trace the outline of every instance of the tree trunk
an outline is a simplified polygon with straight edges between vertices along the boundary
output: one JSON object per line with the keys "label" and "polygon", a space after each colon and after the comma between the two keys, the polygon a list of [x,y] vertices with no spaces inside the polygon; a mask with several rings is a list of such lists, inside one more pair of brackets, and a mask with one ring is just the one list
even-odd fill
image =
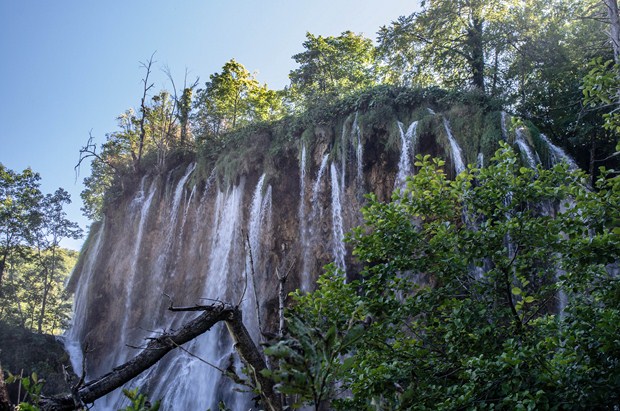
{"label": "tree trunk", "polygon": [[274,392],[274,384],[272,380],[263,376],[261,372],[267,368],[264,358],[254,343],[242,321],[242,312],[236,308],[225,322],[228,330],[234,342],[234,346],[245,363],[247,364],[256,387],[260,387],[260,394],[265,406],[268,411],[282,411],[282,406],[279,395]]}
{"label": "tree trunk", "polygon": [[615,64],[620,64],[620,19],[617,0],[602,0],[606,6],[608,14],[609,19],[610,27],[609,35],[613,50]]}
{"label": "tree trunk", "polygon": [[43,333],[42,332],[42,327],[47,307],[47,302],[50,286],[51,288],[51,280],[47,269],[44,268],[44,276],[43,281],[44,287],[41,305],[41,309],[38,317],[37,329],[39,334]]}
{"label": "tree trunk", "polygon": [[483,92],[484,92],[484,70],[485,64],[484,55],[483,32],[483,20],[479,18],[474,18],[472,26],[469,27],[467,31],[467,42],[470,50],[469,59],[473,86]]}
{"label": "tree trunk", "polygon": [[170,311],[204,311],[201,315],[186,324],[176,333],[166,333],[150,341],[142,352],[131,360],[115,368],[109,373],[80,387],[76,388],[74,394],[62,397],[42,398],[39,404],[42,411],[66,411],[75,410],[85,404],[89,404],[123,385],[159,361],[165,354],[209,330],[218,322],[224,321],[233,340],[237,351],[250,370],[254,385],[259,388],[261,398],[269,411],[283,411],[279,395],[275,393],[273,381],[263,376],[261,371],[267,368],[264,358],[252,340],[242,320],[242,313],[238,308],[223,304],[209,306],[198,306],[182,308],[169,307]]}
{"label": "tree trunk", "polygon": [[0,260],[0,294],[3,282],[3,278],[5,270],[7,258],[9,253],[9,249],[7,246],[3,251],[2,257]]}
{"label": "tree trunk", "polygon": [[6,387],[3,376],[3,372],[1,366],[0,367],[0,411],[11,411],[13,410]]}
{"label": "tree trunk", "polygon": [[212,328],[217,323],[230,317],[233,313],[233,309],[222,304],[217,306],[203,307],[204,312],[193,320],[187,323],[176,333],[165,333],[161,336],[151,340],[142,352],[129,361],[115,368],[111,372],[76,389],[74,395],[49,398],[42,398],[39,404],[42,411],[63,411],[76,410],[83,404],[89,404],[118,388],[152,366],[170,351],[195,338]]}

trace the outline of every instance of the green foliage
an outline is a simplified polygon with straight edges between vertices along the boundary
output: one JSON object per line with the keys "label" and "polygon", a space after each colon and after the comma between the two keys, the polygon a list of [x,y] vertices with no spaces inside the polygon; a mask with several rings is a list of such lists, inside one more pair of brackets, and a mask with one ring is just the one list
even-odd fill
{"label": "green foliage", "polygon": [[387,66],[387,81],[399,84],[415,84],[422,85],[439,84],[459,87],[470,81],[472,85],[483,90],[487,64],[485,55],[491,55],[502,46],[495,42],[494,33],[504,18],[510,2],[497,0],[493,1],[474,0],[476,1],[442,1],[422,2],[422,11],[408,16],[402,16],[390,25],[382,27],[379,32],[379,48],[381,55]]}
{"label": "green foliage", "polygon": [[[278,391],[294,398],[293,408],[299,408],[310,403],[317,407],[335,396],[335,383],[346,376],[350,368],[350,361],[342,358],[361,337],[364,331],[362,313],[361,300],[353,291],[352,286],[345,283],[343,274],[333,266],[327,267],[328,273],[319,279],[319,289],[316,293],[304,296],[298,290],[294,296],[297,306],[288,312],[287,325],[290,337],[266,348],[264,353],[278,363],[279,367],[275,371],[265,370],[263,374],[275,380]],[[338,305],[333,304],[338,301]]]}
{"label": "green foliage", "polygon": [[18,383],[19,387],[18,391],[24,390],[24,396],[19,399],[20,401],[16,408],[17,411],[38,411],[39,409],[36,405],[32,405],[38,403],[41,396],[41,391],[46,380],[39,379],[37,374],[34,372],[28,377],[18,376],[9,373],[8,378],[4,381],[8,384]]}
{"label": "green foliage", "polygon": [[589,66],[590,70],[583,80],[583,85],[584,105],[591,108],[602,108],[605,112],[602,116],[604,120],[604,128],[617,135],[620,134],[620,115],[617,110],[620,103],[618,93],[620,87],[619,70],[618,66],[614,64],[613,60],[604,61],[600,57],[590,62]]}
{"label": "green foliage", "polygon": [[344,96],[354,91],[364,89],[376,84],[375,63],[375,49],[371,40],[347,30],[339,36],[316,36],[310,33],[306,33],[306,40],[303,44],[305,51],[292,57],[301,66],[290,72],[289,76],[291,83],[289,94],[293,101],[305,107],[312,105],[318,100],[332,99]]}
{"label": "green foliage", "polygon": [[80,238],[81,230],[77,224],[68,220],[63,209],[70,201],[69,194],[60,187],[54,194],[43,195],[39,188],[39,176],[28,168],[20,174],[7,169],[0,164],[0,302],[0,320],[16,324],[43,332],[58,332],[65,326],[70,308],[70,304],[64,290],[63,284],[76,259],[75,253],[61,250],[59,246],[61,240],[65,238]]}
{"label": "green foliage", "polygon": [[[617,180],[600,180],[597,191],[587,190],[583,173],[568,171],[566,164],[538,170],[521,167],[510,147],[503,144],[486,168],[469,168],[452,182],[445,174],[442,161],[418,156],[419,170],[402,193],[395,193],[391,203],[380,203],[372,196],[363,211],[365,224],[350,235],[356,257],[362,263],[361,280],[347,284],[329,269],[315,293],[297,299],[297,305],[290,314],[290,335],[267,352],[283,361],[278,372],[282,391],[298,394],[304,401],[315,404],[331,400],[332,407],[343,409],[612,409],[620,389],[618,330],[618,279],[608,274],[605,265],[616,262],[619,254],[620,188]],[[336,398],[333,392],[298,383],[294,376],[315,382],[317,375],[347,395]],[[355,338],[346,337],[355,329]],[[562,312],[564,297],[568,303]]]}
{"label": "green foliage", "polygon": [[266,84],[261,86],[254,76],[243,65],[232,59],[223,66],[221,73],[215,73],[210,76],[210,81],[205,84],[205,88],[197,91],[196,108],[197,106],[196,120],[198,124],[198,133],[205,139],[220,138],[223,133],[247,125],[252,122],[271,120],[281,117],[285,112],[280,93],[269,89]]}
{"label": "green foliage", "polygon": [[160,406],[160,402],[159,400],[152,404],[144,394],[139,393],[139,389],[137,387],[131,390],[123,389],[123,393],[131,402],[131,404],[119,411],[155,411],[159,410]]}

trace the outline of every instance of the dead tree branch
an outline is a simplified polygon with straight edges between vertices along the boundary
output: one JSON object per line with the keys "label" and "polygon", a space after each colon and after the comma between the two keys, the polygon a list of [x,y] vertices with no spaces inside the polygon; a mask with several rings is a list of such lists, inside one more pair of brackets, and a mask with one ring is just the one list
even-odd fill
{"label": "dead tree branch", "polygon": [[141,100],[141,107],[140,105],[141,117],[139,123],[140,124],[139,145],[138,151],[137,158],[134,158],[134,165],[136,170],[138,170],[140,166],[140,163],[143,152],[146,135],[145,122],[147,115],[146,97],[149,91],[154,85],[153,83],[149,84],[149,77],[151,73],[152,64],[154,63],[153,59],[155,51],[146,62],[141,62],[141,66],[147,71],[143,80],[143,94]]}
{"label": "dead tree branch", "polygon": [[76,181],[79,174],[80,167],[83,161],[89,158],[94,158],[100,161],[108,166],[116,172],[118,172],[118,170],[109,160],[97,153],[97,146],[94,142],[94,138],[92,134],[92,129],[89,132],[89,137],[86,144],[80,148],[79,153],[79,158],[77,163],[74,167],[76,174]]}
{"label": "dead tree branch", "polygon": [[243,361],[247,366],[254,386],[260,388],[260,395],[268,411],[282,411],[282,404],[279,396],[274,389],[274,382],[270,379],[263,376],[262,371],[267,368],[264,358],[253,341],[243,322],[241,310],[228,304],[218,303],[211,305],[198,305],[186,307],[178,307],[170,306],[169,310],[174,312],[189,311],[204,311],[199,316],[185,324],[179,331],[165,333],[158,337],[152,338],[143,350],[137,356],[125,363],[115,368],[108,374],[82,385],[71,395],[59,397],[43,397],[39,403],[41,411],[69,411],[78,409],[85,404],[89,404],[118,388],[152,366],[169,352],[209,330],[219,322],[224,321],[229,332],[234,342],[234,346]]}
{"label": "dead tree branch", "polygon": [[[193,339],[211,329],[215,324],[232,316],[235,309],[223,304],[201,307],[202,314],[184,325],[181,329],[173,333],[165,333],[161,336],[151,340],[143,351],[131,360],[117,367],[111,372],[80,387],[75,394],[81,403],[88,404],[118,388],[152,366],[166,354],[177,347]],[[79,406],[72,395],[60,397],[42,398],[39,404],[42,411],[64,411],[75,410]]]}

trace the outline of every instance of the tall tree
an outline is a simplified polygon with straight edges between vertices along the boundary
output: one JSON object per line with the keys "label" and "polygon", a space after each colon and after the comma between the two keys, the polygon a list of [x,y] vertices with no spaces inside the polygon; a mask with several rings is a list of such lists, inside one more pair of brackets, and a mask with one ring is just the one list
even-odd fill
{"label": "tall tree", "polygon": [[42,198],[42,194],[39,188],[40,175],[27,168],[21,173],[16,173],[0,163],[0,286],[2,286],[3,278],[6,268],[11,256],[22,245],[32,242],[34,230],[41,222],[41,213],[38,206]]}
{"label": "tall tree", "polygon": [[210,81],[205,84],[205,88],[197,91],[196,104],[197,110],[196,117],[200,134],[204,136],[214,136],[219,137],[223,133],[248,124],[253,121],[266,120],[276,118],[282,115],[283,111],[282,101],[278,93],[268,89],[266,85],[260,85],[253,74],[248,71],[244,66],[232,58],[222,68],[222,72],[211,74]]}
{"label": "tall tree", "polygon": [[52,289],[59,281],[59,267],[65,262],[60,252],[60,241],[66,238],[78,239],[83,234],[77,223],[69,220],[63,207],[71,202],[69,193],[60,187],[52,194],[47,194],[43,199],[40,205],[41,209],[42,221],[35,234],[36,238],[37,261],[39,266],[42,285],[42,292],[37,324],[37,331],[41,334],[48,309],[48,300]]}
{"label": "tall tree", "polygon": [[615,64],[620,64],[620,18],[617,0],[603,0],[607,10],[607,14],[609,19],[609,37],[613,50]]}
{"label": "tall tree", "polygon": [[303,44],[305,51],[292,57],[301,66],[288,74],[291,81],[290,91],[295,99],[300,102],[311,102],[317,99],[339,97],[356,90],[365,88],[376,84],[376,58],[375,48],[371,40],[347,30],[339,36],[316,36],[310,33],[306,33],[306,40]]}
{"label": "tall tree", "polygon": [[382,27],[378,34],[381,54],[387,65],[393,69],[401,70],[400,81],[412,74],[412,70],[422,66],[421,72],[428,70],[433,74],[431,79],[442,84],[461,85],[467,81],[473,86],[481,90],[485,90],[485,72],[490,48],[495,46],[492,40],[499,23],[506,12],[507,0],[435,0],[427,2],[422,1],[422,11],[401,17],[390,25]]}

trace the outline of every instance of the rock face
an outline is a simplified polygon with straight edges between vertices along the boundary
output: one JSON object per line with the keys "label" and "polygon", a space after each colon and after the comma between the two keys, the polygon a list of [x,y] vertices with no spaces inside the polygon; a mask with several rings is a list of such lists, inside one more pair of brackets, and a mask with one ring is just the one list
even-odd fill
{"label": "rock face", "polygon": [[[35,333],[23,328],[0,323],[0,404],[2,404],[2,371],[16,375],[22,375],[29,378],[35,372],[40,379],[46,380],[41,392],[46,395],[56,395],[70,393],[71,385],[75,383],[74,376],[64,369],[69,369],[70,361],[61,344],[55,336]],[[24,399],[25,391],[19,389],[19,383],[8,384],[8,391],[11,401],[15,404]],[[18,400],[17,396],[20,391],[22,397]]]}
{"label": "rock face", "polygon": [[[414,173],[414,156],[419,153],[437,155],[446,159],[446,169],[454,174],[455,154],[466,157],[455,162],[475,163],[483,147],[482,129],[487,130],[484,138],[495,143],[504,138],[499,113],[486,116],[487,124],[478,129],[453,127],[447,135],[451,111],[437,114],[423,107],[417,107],[406,114],[367,124],[361,118],[369,118],[368,113],[351,113],[330,125],[315,126],[281,147],[276,155],[265,154],[270,142],[269,133],[256,138],[254,143],[266,146],[260,156],[246,160],[244,168],[224,184],[215,169],[208,179],[198,178],[199,168],[194,161],[181,162],[159,177],[148,175],[108,209],[102,222],[92,225],[90,234],[71,282],[75,295],[75,320],[66,337],[75,367],[81,370],[81,350],[87,348],[87,378],[96,378],[138,353],[145,339],[165,329],[173,329],[197,314],[170,313],[166,309],[172,300],[177,305],[204,304],[211,299],[238,304],[243,308],[245,321],[257,344],[261,342],[260,326],[264,332],[277,332],[278,284],[276,273],[291,269],[286,291],[312,289],[323,265],[333,262],[349,276],[356,275],[356,264],[343,235],[362,222],[360,210],[366,193],[375,193],[381,201],[389,201],[398,175]],[[250,409],[252,396],[236,392],[234,384],[213,367],[226,368],[231,360],[232,347],[225,331],[218,327],[165,358],[129,385],[142,387],[153,399],[163,398],[163,409],[216,409],[220,400],[233,410]],[[98,410],[119,409],[123,401],[121,393],[113,393],[94,404]],[[454,152],[459,143],[466,149]],[[419,120],[415,127],[410,126],[413,120]],[[496,130],[490,138],[489,129]]]}

